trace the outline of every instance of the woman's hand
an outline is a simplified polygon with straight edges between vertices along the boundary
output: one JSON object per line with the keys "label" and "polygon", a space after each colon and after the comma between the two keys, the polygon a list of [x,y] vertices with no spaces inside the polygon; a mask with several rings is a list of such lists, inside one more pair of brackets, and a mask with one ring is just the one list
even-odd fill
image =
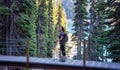
{"label": "woman's hand", "polygon": [[53,43],[57,43],[59,40],[59,39],[57,39],[53,41],[55,42]]}

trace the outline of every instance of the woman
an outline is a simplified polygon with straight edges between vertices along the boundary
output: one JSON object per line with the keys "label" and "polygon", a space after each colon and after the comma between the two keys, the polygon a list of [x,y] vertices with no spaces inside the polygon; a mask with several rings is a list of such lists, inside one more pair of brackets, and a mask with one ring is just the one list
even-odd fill
{"label": "woman", "polygon": [[65,39],[64,41],[65,37],[65,31],[63,27],[61,26],[60,25],[59,32],[60,30],[59,38],[60,46],[60,50],[62,54],[61,59],[61,61],[65,61],[65,55],[66,57],[65,48]]}

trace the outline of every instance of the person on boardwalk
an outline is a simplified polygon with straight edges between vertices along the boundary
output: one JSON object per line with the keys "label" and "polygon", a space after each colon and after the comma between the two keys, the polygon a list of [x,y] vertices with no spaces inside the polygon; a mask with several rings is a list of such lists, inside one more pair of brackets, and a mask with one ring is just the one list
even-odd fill
{"label": "person on boardwalk", "polygon": [[60,49],[60,50],[62,54],[60,57],[61,62],[62,61],[65,61],[66,56],[65,47],[65,43],[67,42],[68,38],[67,34],[66,34],[64,29],[61,25],[59,28],[60,33],[59,36]]}

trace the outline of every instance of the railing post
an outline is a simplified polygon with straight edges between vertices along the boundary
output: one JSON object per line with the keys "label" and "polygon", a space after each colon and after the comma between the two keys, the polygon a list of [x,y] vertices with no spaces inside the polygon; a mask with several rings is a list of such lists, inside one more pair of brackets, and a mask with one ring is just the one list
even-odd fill
{"label": "railing post", "polygon": [[88,60],[92,59],[91,58],[91,54],[90,45],[90,36],[88,36]]}
{"label": "railing post", "polygon": [[84,70],[86,70],[86,43],[84,38],[83,45],[83,66]]}
{"label": "railing post", "polygon": [[26,51],[26,57],[27,55],[26,59],[27,63],[26,62],[26,67],[29,68],[29,52],[30,48],[29,43],[29,39],[27,37],[26,44],[27,42]]}
{"label": "railing post", "polygon": [[37,37],[36,41],[37,39],[37,43],[36,54],[37,58],[39,56],[38,52],[40,51],[38,51],[39,47],[39,35],[38,33],[36,39]]}

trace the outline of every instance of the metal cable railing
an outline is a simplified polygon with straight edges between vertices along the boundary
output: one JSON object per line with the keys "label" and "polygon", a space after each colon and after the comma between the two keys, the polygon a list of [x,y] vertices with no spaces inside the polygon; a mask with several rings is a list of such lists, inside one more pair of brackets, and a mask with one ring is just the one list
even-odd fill
{"label": "metal cable railing", "polygon": [[[54,44],[51,50],[51,47],[47,46],[45,42],[43,40],[43,42],[41,41],[37,44],[41,45],[37,47],[37,45],[36,41],[34,41],[31,39],[11,39],[0,37],[0,55],[16,56],[23,56],[27,57],[27,62],[29,63],[29,56],[30,57],[46,58],[52,58],[56,60],[56,59],[60,59],[61,55],[61,50],[60,52],[59,44],[56,45],[59,47],[55,47]],[[75,60],[73,59],[77,60],[78,59],[74,57],[77,56],[78,53],[77,44],[72,42],[72,43],[67,42],[65,48],[66,46],[66,59],[71,59]],[[86,44],[88,44],[84,39],[83,43],[83,47],[82,45],[81,50],[79,53],[81,53],[81,59],[83,60],[84,68],[86,64],[86,60],[90,59],[91,57],[89,53],[90,50],[86,50],[89,49],[88,45]],[[105,58],[111,60],[113,60],[108,58],[111,56],[107,56],[110,54],[106,54],[106,55],[97,49],[98,52],[94,52],[93,50],[93,54],[91,55],[93,55],[97,58],[99,59],[97,60],[104,59],[105,61]],[[115,54],[117,55],[113,55],[110,57],[116,58],[120,58],[120,55]],[[29,64],[28,64],[27,63],[27,67],[29,67]],[[115,51],[120,51],[118,50],[112,50]],[[52,52],[51,54],[48,52]],[[58,49],[55,49],[56,48]]]}
{"label": "metal cable railing", "polygon": [[[11,53],[11,55],[14,54],[17,56],[20,56],[16,54],[20,54],[21,56],[25,56],[27,44],[26,45],[27,39],[11,39],[0,37],[0,55],[3,55],[1,54],[5,55],[6,54],[7,56],[7,53]],[[29,39],[30,53],[31,56],[36,56],[37,52],[39,56],[37,57],[49,57],[44,53],[47,53],[49,49],[46,48],[51,48],[49,47],[44,47],[46,46],[45,44],[47,43],[40,41],[39,45],[40,45],[37,49],[37,45],[36,44],[38,43],[34,43],[37,42],[32,40],[32,39]],[[68,43],[70,42],[66,43],[66,47],[67,51],[66,49],[67,58],[72,59],[72,55],[73,56],[77,55],[77,49],[78,51],[76,44],[74,43]],[[100,56],[104,58],[109,57],[108,54],[106,56],[105,54],[100,51],[102,50],[97,49],[97,52],[93,51],[92,54],[93,55],[96,57],[99,57]],[[61,54],[60,49],[55,50],[54,48],[56,47],[51,47],[52,48],[51,52],[53,52],[52,54],[53,58],[59,58],[59,57],[60,52]],[[86,58],[89,58],[89,55],[87,53],[91,50],[87,50],[88,48],[87,44],[86,46],[85,44],[86,48],[85,47],[86,51]],[[83,52],[82,54],[83,50],[84,52],[83,47],[84,49],[83,45],[81,48],[81,53],[80,51],[81,54],[83,58]],[[119,57],[120,55],[113,55],[110,57]],[[113,51],[119,52],[119,50],[110,50]],[[59,47],[59,44],[56,45]],[[35,44],[30,44],[32,43],[35,42],[33,43]],[[74,44],[76,45],[73,45]],[[72,50],[73,49],[75,50]]]}

